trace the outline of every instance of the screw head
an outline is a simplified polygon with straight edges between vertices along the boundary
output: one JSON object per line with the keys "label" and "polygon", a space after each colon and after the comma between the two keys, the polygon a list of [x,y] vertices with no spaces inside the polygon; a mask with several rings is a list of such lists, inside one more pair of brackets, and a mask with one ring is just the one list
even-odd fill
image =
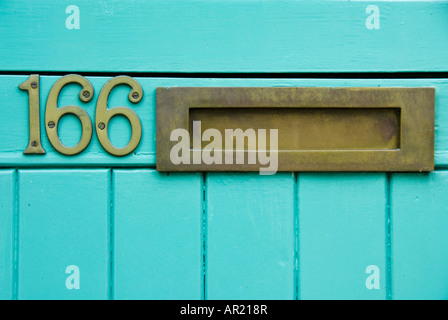
{"label": "screw head", "polygon": [[31,86],[33,89],[37,88],[37,82],[33,82],[32,81]]}
{"label": "screw head", "polygon": [[38,145],[37,141],[32,141],[31,144],[32,147],[37,147]]}
{"label": "screw head", "polygon": [[132,98],[134,99],[138,99],[139,98],[139,94],[137,92],[133,92],[135,93],[132,93]]}
{"label": "screw head", "polygon": [[55,122],[51,121],[48,123],[48,127],[51,128],[51,129],[55,127]]}
{"label": "screw head", "polygon": [[87,91],[85,91],[82,93],[83,95],[86,99],[90,97],[90,93]]}
{"label": "screw head", "polygon": [[101,121],[98,125],[98,127],[100,130],[104,130],[105,128],[105,124],[102,122]]}

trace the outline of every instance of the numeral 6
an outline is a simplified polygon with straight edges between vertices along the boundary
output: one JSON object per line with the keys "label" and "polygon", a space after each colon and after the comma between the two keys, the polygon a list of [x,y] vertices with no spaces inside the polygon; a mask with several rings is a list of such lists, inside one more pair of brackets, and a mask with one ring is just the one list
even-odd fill
{"label": "numeral 6", "polygon": [[[48,138],[53,147],[59,152],[66,155],[76,155],[83,151],[90,143],[92,135],[92,125],[91,120],[86,111],[79,107],[75,106],[67,106],[59,108],[57,105],[59,93],[65,85],[72,83],[78,83],[83,87],[79,94],[79,99],[84,102],[88,102],[93,98],[94,92],[93,86],[91,84],[87,79],[79,75],[67,75],[57,80],[50,91],[47,101],[45,113],[45,125]],[[82,133],[81,138],[77,145],[73,147],[66,147],[60,140],[58,134],[58,125],[60,118],[67,114],[72,114],[78,117],[82,125]]]}
{"label": "numeral 6", "polygon": [[[103,86],[98,99],[95,118],[97,135],[100,142],[104,149],[109,153],[116,156],[124,156],[134,151],[139,144],[142,136],[142,128],[140,120],[137,114],[131,109],[124,107],[116,107],[111,109],[107,109],[107,103],[109,95],[113,88],[118,85],[125,84],[129,85],[132,89],[128,97],[132,103],[137,103],[142,99],[143,91],[139,83],[135,80],[127,76],[119,76],[110,80]],[[115,148],[110,141],[108,134],[108,124],[111,118],[118,115],[125,116],[130,122],[132,130],[132,134],[128,145],[123,148]]]}

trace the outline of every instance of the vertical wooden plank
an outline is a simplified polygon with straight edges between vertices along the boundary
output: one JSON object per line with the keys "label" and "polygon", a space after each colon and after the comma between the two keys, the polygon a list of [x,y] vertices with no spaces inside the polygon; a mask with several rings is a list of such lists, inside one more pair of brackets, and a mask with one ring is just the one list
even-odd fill
{"label": "vertical wooden plank", "polygon": [[14,170],[1,170],[0,173],[0,251],[0,300],[9,300],[13,298],[13,253],[14,237],[13,228],[15,201],[15,175]]}
{"label": "vertical wooden plank", "polygon": [[437,171],[429,174],[394,174],[391,181],[392,201],[392,280],[393,299],[448,299],[448,196],[448,171]]}
{"label": "vertical wooden plank", "polygon": [[[386,294],[386,199],[386,174],[318,173],[305,173],[298,176],[299,230],[299,272],[300,298],[305,299],[386,299]],[[371,274],[366,274],[366,268],[371,265],[376,265],[380,271],[380,290],[366,288],[366,279]]]}
{"label": "vertical wooden plank", "polygon": [[[109,260],[108,247],[109,185],[109,170],[19,170],[20,209],[19,214],[19,299],[106,299],[108,295],[108,266]],[[79,267],[80,289],[69,289],[66,285],[67,278],[76,274],[72,271],[66,273],[69,266]],[[76,281],[69,281],[72,285]]]}
{"label": "vertical wooden plank", "polygon": [[212,173],[207,175],[207,202],[206,206],[207,214],[207,299],[294,299],[294,177],[292,173],[281,173],[271,176],[261,176],[256,173]]}
{"label": "vertical wooden plank", "polygon": [[189,174],[177,173],[160,173],[154,170],[114,170],[114,253],[114,298],[119,299],[201,299],[202,293],[201,277],[202,267],[201,243],[202,213],[202,175],[198,173]]}

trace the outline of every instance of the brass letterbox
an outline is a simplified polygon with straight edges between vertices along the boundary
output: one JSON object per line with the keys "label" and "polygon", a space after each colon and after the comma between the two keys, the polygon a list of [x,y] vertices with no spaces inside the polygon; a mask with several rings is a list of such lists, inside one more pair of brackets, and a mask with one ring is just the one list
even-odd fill
{"label": "brass letterbox", "polygon": [[[157,89],[157,170],[164,171],[258,171],[260,167],[266,166],[266,157],[274,154],[278,156],[276,171],[432,171],[434,167],[434,130],[435,88],[240,88],[173,87]],[[262,156],[256,157],[261,150]]]}

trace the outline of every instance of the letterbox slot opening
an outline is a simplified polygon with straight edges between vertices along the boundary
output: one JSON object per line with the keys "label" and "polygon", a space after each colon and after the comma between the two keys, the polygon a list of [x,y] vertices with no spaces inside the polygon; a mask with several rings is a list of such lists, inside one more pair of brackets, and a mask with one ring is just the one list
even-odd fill
{"label": "letterbox slot opening", "polygon": [[[244,133],[244,151],[255,151],[256,145],[249,145],[249,137],[254,131],[256,134],[255,139],[260,137],[258,134],[260,129],[266,129],[267,135],[266,139],[267,149],[270,149],[270,129],[278,129],[278,152],[303,151],[380,150],[396,150],[401,148],[401,111],[400,107],[392,108],[370,108],[324,107],[262,107],[241,108],[218,107],[200,108],[190,107],[188,119],[191,141],[193,147],[193,121],[200,121],[200,128],[201,136],[207,129],[217,129],[220,133],[223,150],[225,150],[225,139],[226,129],[236,130],[241,129]],[[201,140],[202,149],[211,142]],[[236,137],[234,141],[236,148]]]}

